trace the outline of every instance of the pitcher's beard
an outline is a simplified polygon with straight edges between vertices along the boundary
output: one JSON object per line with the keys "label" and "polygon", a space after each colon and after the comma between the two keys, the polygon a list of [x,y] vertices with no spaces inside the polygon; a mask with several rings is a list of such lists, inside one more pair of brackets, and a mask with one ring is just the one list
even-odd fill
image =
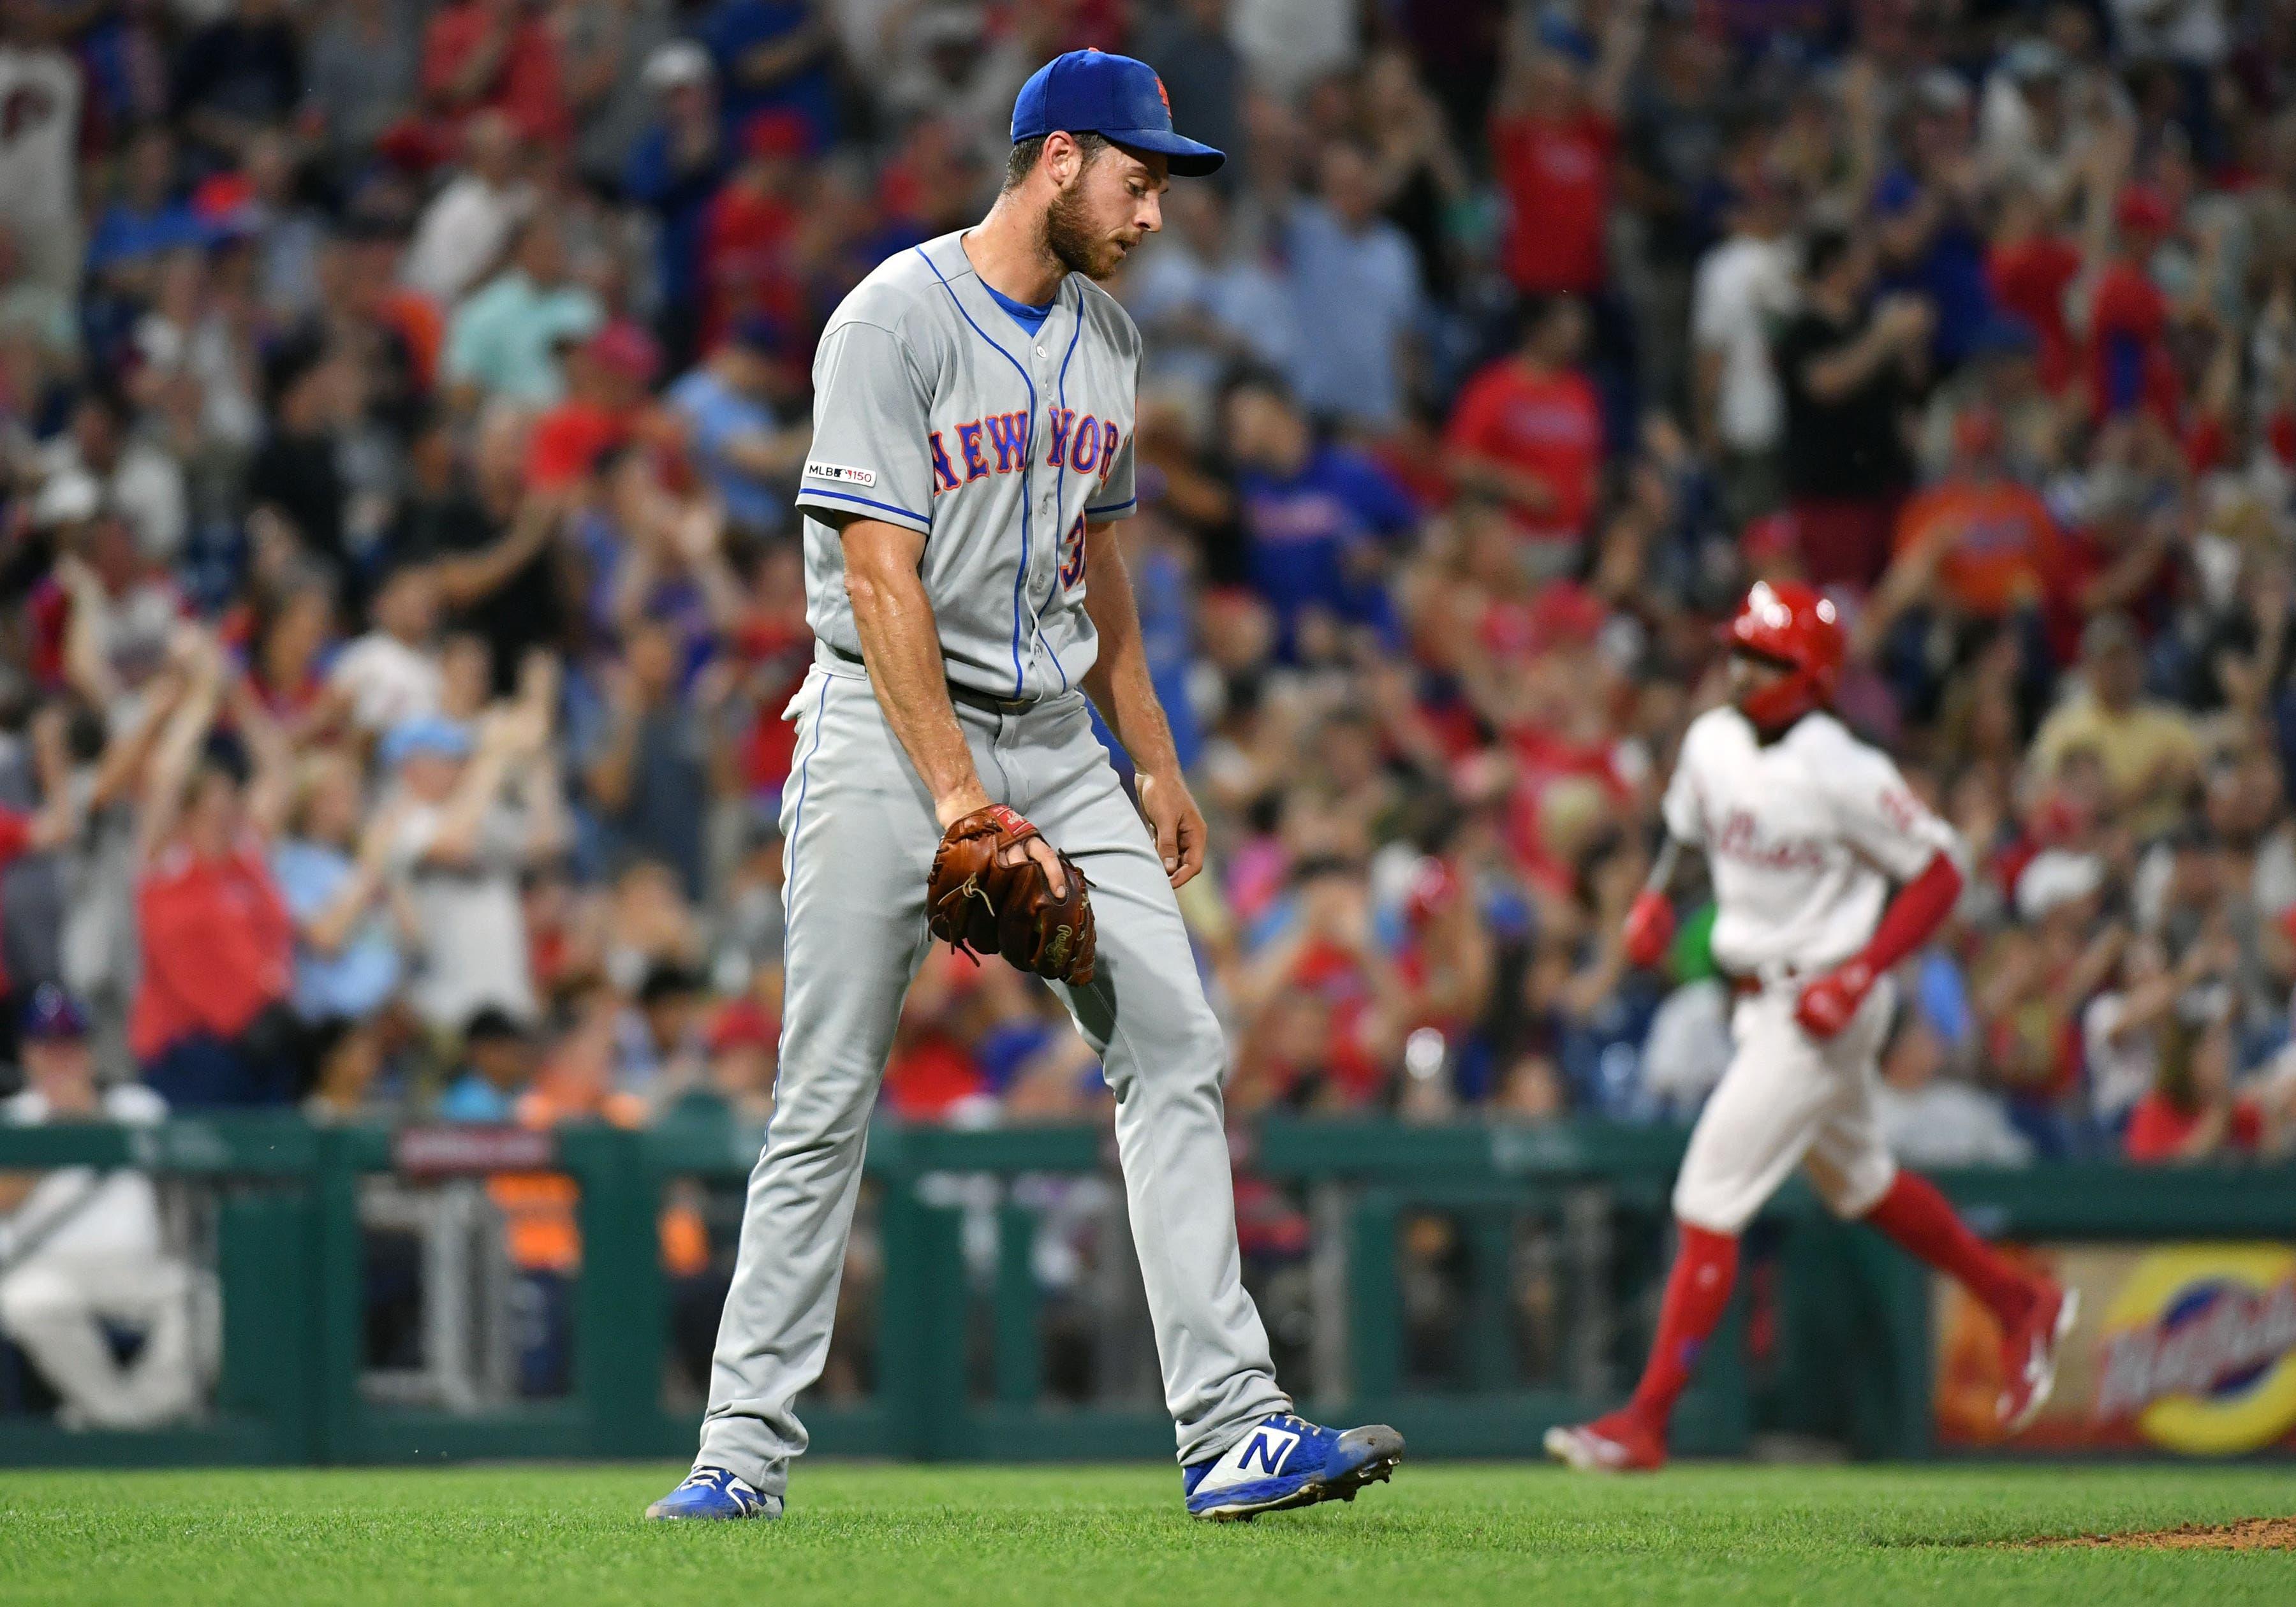
{"label": "pitcher's beard", "polygon": [[1045,217],[1045,240],[1046,250],[1067,272],[1080,273],[1098,283],[1113,274],[1119,257],[1111,243],[1090,229],[1085,218],[1081,196],[1073,188],[1058,193],[1048,204]]}

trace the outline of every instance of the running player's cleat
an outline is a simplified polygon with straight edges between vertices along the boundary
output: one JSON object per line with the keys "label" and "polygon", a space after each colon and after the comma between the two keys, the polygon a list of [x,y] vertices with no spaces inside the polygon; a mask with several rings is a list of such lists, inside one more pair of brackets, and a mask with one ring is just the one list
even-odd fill
{"label": "running player's cleat", "polygon": [[2046,1405],[2054,1390],[2059,1350],[2073,1327],[2078,1315],[2079,1294],[2051,1283],[2043,1286],[2024,1317],[2003,1335],[2004,1386],[1997,1403],[1997,1415],[2005,1432],[2014,1435],[2028,1427]]}
{"label": "running player's cleat", "polygon": [[1611,1472],[1654,1471],[1665,1465],[1666,1451],[1663,1436],[1624,1408],[1584,1425],[1549,1428],[1543,1441],[1546,1451],[1553,1458],[1578,1471]]}
{"label": "running player's cleat", "polygon": [[1398,1431],[1386,1425],[1364,1426],[1342,1431],[1319,1426],[1291,1414],[1267,1417],[1224,1454],[1182,1469],[1186,1509],[1192,1517],[1214,1521],[1249,1521],[1261,1513],[1303,1506],[1332,1499],[1352,1501],[1365,1484],[1388,1480],[1403,1455],[1404,1441]]}
{"label": "running player's cleat", "polygon": [[783,1505],[780,1497],[765,1494],[727,1471],[710,1467],[697,1467],[671,1493],[647,1507],[644,1516],[650,1520],[730,1520],[780,1517]]}

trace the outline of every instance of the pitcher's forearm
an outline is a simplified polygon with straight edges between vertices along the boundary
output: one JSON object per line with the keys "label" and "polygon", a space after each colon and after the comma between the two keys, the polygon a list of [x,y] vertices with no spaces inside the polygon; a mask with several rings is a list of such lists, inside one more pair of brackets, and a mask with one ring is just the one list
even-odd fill
{"label": "pitcher's forearm", "polygon": [[1153,685],[1128,568],[1107,526],[1095,526],[1088,531],[1086,611],[1095,625],[1099,648],[1096,662],[1083,679],[1086,691],[1137,769],[1151,774],[1177,774],[1178,759],[1169,725]]}
{"label": "pitcher's forearm", "polygon": [[[1135,653],[1110,664],[1105,656],[1084,679],[1085,690],[1136,769],[1152,774],[1177,773],[1177,753],[1168,720],[1135,639]],[[1101,650],[1107,654],[1108,641],[1103,635]]]}
{"label": "pitcher's forearm", "polygon": [[857,567],[849,561],[847,588],[872,685],[890,727],[933,798],[941,825],[989,803],[949,696],[936,623],[921,579],[913,571]]}

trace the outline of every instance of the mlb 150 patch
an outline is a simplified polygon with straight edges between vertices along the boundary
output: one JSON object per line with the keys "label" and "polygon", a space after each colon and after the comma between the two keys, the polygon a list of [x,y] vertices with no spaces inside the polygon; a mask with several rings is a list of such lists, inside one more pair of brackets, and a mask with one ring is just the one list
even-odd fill
{"label": "mlb 150 patch", "polygon": [[877,476],[874,471],[817,460],[810,460],[805,465],[804,473],[808,477],[870,488],[876,486]]}

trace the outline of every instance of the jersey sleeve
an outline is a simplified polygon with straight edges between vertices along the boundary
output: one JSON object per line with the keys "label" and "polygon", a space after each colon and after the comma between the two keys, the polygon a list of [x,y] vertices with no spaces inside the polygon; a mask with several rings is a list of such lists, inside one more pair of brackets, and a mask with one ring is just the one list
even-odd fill
{"label": "jersey sleeve", "polygon": [[930,534],[933,483],[929,438],[927,387],[905,343],[890,331],[867,323],[847,323],[824,337],[815,365],[816,399],[814,433],[795,504],[824,518],[866,517]]}
{"label": "jersey sleeve", "polygon": [[1704,847],[1703,816],[1691,764],[1678,761],[1661,800],[1661,816],[1669,836],[1687,847]]}
{"label": "jersey sleeve", "polygon": [[1889,757],[1858,742],[1844,741],[1826,753],[1824,764],[1816,767],[1846,842],[1897,881],[1909,880],[1922,873],[1940,852],[1963,859],[1959,835],[1913,793]]}

